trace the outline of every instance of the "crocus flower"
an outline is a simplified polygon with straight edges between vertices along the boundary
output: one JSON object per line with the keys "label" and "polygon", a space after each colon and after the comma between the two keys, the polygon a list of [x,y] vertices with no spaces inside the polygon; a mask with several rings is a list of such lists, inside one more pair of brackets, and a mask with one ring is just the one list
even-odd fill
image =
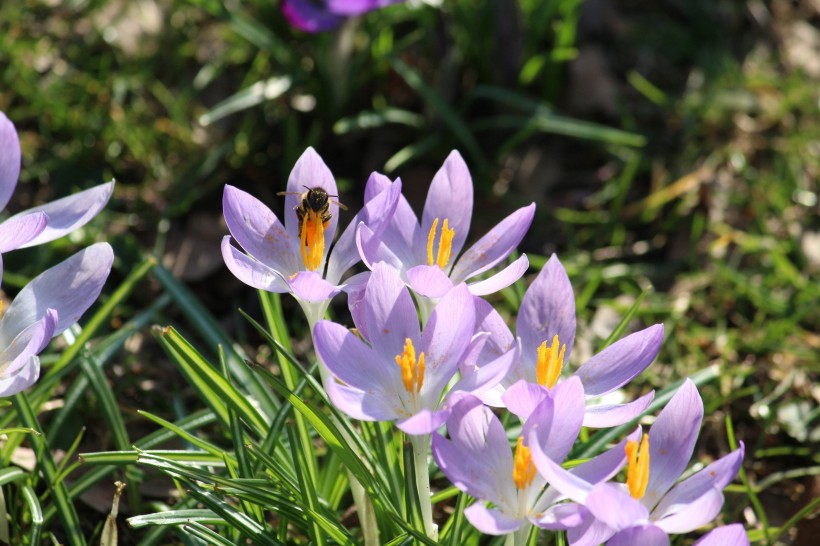
{"label": "crocus flower", "polygon": [[[296,163],[288,179],[283,225],[267,206],[248,193],[229,185],[225,187],[223,198],[224,216],[231,235],[223,237],[222,252],[226,265],[236,277],[252,287],[273,292],[288,292],[294,295],[302,306],[312,326],[323,315],[331,298],[342,289],[341,276],[360,259],[355,243],[354,232],[359,223],[371,226],[378,234],[381,220],[391,215],[396,205],[401,188],[400,183],[393,184],[366,204],[342,234],[332,250],[328,252],[337,228],[339,208],[336,183],[330,171],[320,157],[312,148],[308,148]],[[321,188],[327,195],[327,215],[308,206],[300,221],[295,209],[301,207],[304,193]],[[241,252],[230,243],[232,236],[247,253]]]}
{"label": "crocus flower", "polygon": [[[498,313],[485,301],[476,299],[477,331],[486,331],[492,334],[481,349],[485,354],[477,356],[478,368],[484,360],[494,360],[499,354],[520,343],[521,357],[507,378],[497,386],[481,395],[487,404],[502,406],[501,395],[515,384],[517,393],[512,399],[531,399],[530,409],[538,405],[539,391],[554,387],[563,375],[579,377],[589,402],[584,419],[584,427],[610,427],[628,422],[645,410],[654,396],[653,391],[632,402],[621,405],[603,405],[596,403],[597,399],[623,386],[648,367],[658,354],[663,337],[663,324],[657,324],[622,338],[591,358],[570,374],[563,368],[572,350],[576,327],[574,294],[567,273],[556,256],[552,255],[525,293],[516,322],[516,340]],[[468,366],[461,369],[467,375],[472,371]],[[520,404],[521,412],[526,407]]]}
{"label": "crocus flower", "polygon": [[76,322],[97,298],[110,271],[113,261],[113,251],[108,243],[98,243],[83,250],[39,275],[23,288],[0,318],[0,396],[9,396],[30,387],[39,378],[40,364],[38,356],[52,338]]}
{"label": "crocus flower", "polygon": [[[402,278],[417,293],[430,298],[439,298],[454,285],[467,281],[497,265],[513,251],[526,233],[533,219],[535,208],[534,203],[519,209],[504,219],[461,255],[461,251],[466,241],[473,210],[473,189],[471,175],[459,152],[453,151],[434,177],[428,192],[420,224],[406,199],[402,196],[388,226],[379,234],[363,225],[357,233],[360,252],[366,266],[383,260],[401,273]],[[528,266],[527,256],[523,255],[503,270],[484,280],[467,284],[470,292],[476,295],[490,294],[510,285],[523,275]],[[386,189],[386,178],[373,179],[364,192],[366,201]]]}
{"label": "crocus flower", "polygon": [[[437,433],[433,435],[432,448],[435,460],[448,479],[457,487],[482,501],[490,501],[494,507],[478,502],[465,509],[465,515],[472,525],[487,534],[500,535],[528,529],[550,515],[563,496],[551,486],[545,489],[546,481],[537,471],[531,458],[531,439],[535,439],[543,451],[556,461],[563,460],[569,452],[581,428],[584,409],[584,395],[582,385],[576,377],[556,386],[538,406],[524,425],[513,452],[499,418],[476,397],[467,394],[455,405],[447,421],[449,440]],[[610,479],[625,463],[624,442],[573,469],[571,474],[594,483]]]}
{"label": "crocus flower", "polygon": [[712,530],[695,542],[694,546],[750,546],[749,538],[741,524],[732,524],[721,527],[718,527]]}
{"label": "crocus flower", "polygon": [[359,15],[391,5],[403,2],[405,0],[284,0],[281,5],[281,9],[286,18],[291,25],[303,31],[314,33],[330,30],[340,25],[347,17]]}
{"label": "crocus flower", "polygon": [[[109,182],[52,202],[26,210],[12,216],[0,224],[0,254],[17,248],[30,247],[54,240],[82,226],[92,218],[105,206],[113,191],[113,182]],[[7,205],[17,185],[21,166],[21,152],[20,143],[14,124],[0,111],[0,210]]]}
{"label": "crocus flower", "polygon": [[[363,340],[342,325],[324,320],[317,323],[314,329],[315,351],[335,379],[325,383],[330,399],[338,408],[357,419],[372,421],[396,421],[399,428],[410,435],[428,434],[443,424],[452,406],[446,402],[440,403],[444,390],[457,371],[459,363],[473,336],[474,314],[471,296],[463,284],[455,287],[445,295],[434,309],[423,331],[420,327],[417,311],[409,292],[394,270],[385,264],[375,264],[364,294],[362,320],[355,324]],[[506,356],[506,368],[502,365],[478,382],[473,379],[455,384],[450,392],[477,391],[491,386],[501,378],[513,360]]]}
{"label": "crocus flower", "polygon": [[571,546],[592,546],[606,542],[611,546],[638,544],[660,546],[669,544],[668,534],[687,533],[712,521],[720,511],[723,503],[722,491],[736,474],[743,459],[743,446],[675,485],[687,465],[693,451],[703,416],[703,404],[695,385],[687,379],[657,418],[649,432],[640,442],[629,441],[626,448],[628,463],[626,483],[620,484],[606,482],[595,485],[569,473],[542,451],[533,448],[533,459],[536,466],[552,485],[577,504],[565,507],[567,511],[575,510],[578,520],[570,525],[558,523],[553,528],[569,528],[567,534]]}

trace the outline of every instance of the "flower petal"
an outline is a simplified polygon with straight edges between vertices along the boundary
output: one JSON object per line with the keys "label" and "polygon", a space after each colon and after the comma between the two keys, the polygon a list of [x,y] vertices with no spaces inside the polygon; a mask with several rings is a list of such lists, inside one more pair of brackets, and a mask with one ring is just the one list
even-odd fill
{"label": "flower petal", "polygon": [[389,248],[380,239],[369,227],[362,222],[360,222],[355,233],[357,247],[361,258],[366,267],[372,270],[376,263],[383,262],[387,264],[396,271],[400,273],[405,272],[405,263]]}
{"label": "flower petal", "polygon": [[332,403],[339,409],[355,419],[366,421],[389,421],[397,419],[399,415],[393,399],[387,394],[382,392],[367,392],[337,383],[331,379],[325,382],[325,387]]}
{"label": "flower petal", "polygon": [[417,354],[424,350],[419,343],[421,337],[417,311],[408,290],[395,271],[383,263],[376,263],[366,287],[364,306],[365,319],[370,337],[367,338],[378,355],[391,359],[395,356],[402,354],[406,339],[412,339]]}
{"label": "flower petal", "polygon": [[[426,244],[417,248],[417,242],[421,241],[419,222],[415,213],[405,197],[400,195],[394,212],[390,220],[379,235],[379,240],[384,243],[391,253],[395,255],[406,268],[421,264],[427,264],[426,255]],[[389,180],[385,177],[374,172],[369,179],[365,189],[365,202],[374,198],[377,190],[388,188]],[[397,179],[393,184],[399,183],[401,179]]]}
{"label": "flower petal", "polygon": [[649,477],[646,491],[642,501],[647,506],[655,506],[678,479],[686,467],[692,454],[698,435],[703,415],[703,404],[695,385],[687,379],[660,413],[650,430],[650,460]]}
{"label": "flower petal", "polygon": [[26,285],[16,297],[9,308],[0,318],[0,346],[7,345],[24,329],[44,316],[49,309],[53,309],[57,312],[58,320],[54,328],[55,336],[77,321],[98,297],[112,266],[113,260],[113,251],[108,243],[97,243],[78,252],[69,258],[45,271]]}
{"label": "flower petal", "polygon": [[438,229],[441,230],[444,219],[448,219],[449,228],[455,231],[451,249],[452,262],[459,254],[466,240],[470,225],[473,209],[473,186],[471,177],[466,164],[461,156],[457,151],[452,151],[433,179],[426,198],[420,231],[414,244],[417,249],[426,249],[428,235],[434,220],[439,219]]}
{"label": "flower petal", "polygon": [[532,426],[537,430],[535,438],[544,454],[555,462],[562,461],[567,456],[581,429],[584,412],[584,391],[581,382],[575,377],[571,377],[560,383],[548,393],[554,404],[549,405],[542,402],[535,409],[527,420],[525,427],[525,437],[530,438],[529,431]]}
{"label": "flower petal", "polygon": [[664,329],[662,324],[658,324],[632,334],[614,343],[590,359],[577,370],[576,375],[581,378],[587,396],[602,396],[624,385],[648,367],[658,354],[663,338]]}
{"label": "flower petal", "polygon": [[293,295],[302,301],[311,302],[320,302],[329,300],[342,291],[339,287],[326,281],[319,273],[312,271],[299,271],[294,278],[288,278],[288,284]]}
{"label": "flower petal", "polygon": [[584,417],[583,426],[593,428],[608,428],[626,423],[637,417],[644,412],[654,398],[654,391],[650,391],[649,393],[634,401],[626,404],[612,405],[605,405],[587,406]]}
{"label": "flower petal", "polygon": [[348,306],[351,316],[356,327],[364,339],[370,339],[370,335],[366,324],[364,299],[366,291],[366,286],[372,272],[366,271],[348,278],[342,288],[347,295]]}
{"label": "flower petal", "polygon": [[229,270],[242,282],[252,287],[270,292],[285,293],[291,291],[289,286],[280,273],[238,250],[231,245],[231,236],[224,236],[221,245],[221,249],[224,261]]}
{"label": "flower petal", "polygon": [[409,285],[416,293],[426,297],[436,299],[440,298],[452,288],[453,284],[445,272],[437,266],[418,265],[412,268],[407,271],[407,277]]}
{"label": "flower petal", "polygon": [[454,283],[461,282],[490,269],[508,256],[518,245],[530,227],[535,213],[535,203],[519,209],[508,216],[495,226],[465,252],[458,260],[452,270],[451,277]]}
{"label": "flower petal", "polygon": [[747,534],[744,529],[742,524],[731,524],[721,527],[715,528],[695,542],[694,546],[749,546],[750,542]]}
{"label": "flower petal", "polygon": [[519,358],[519,348],[516,346],[509,351],[498,358],[494,361],[487,363],[468,374],[462,374],[463,378],[451,388],[450,392],[457,392],[461,391],[479,395],[497,385],[508,374],[510,370],[517,362]]}
{"label": "flower petal", "polygon": [[242,248],[257,261],[279,272],[286,277],[302,269],[296,241],[288,233],[272,211],[262,202],[248,193],[232,186],[226,184],[223,194],[223,214],[230,233]]}
{"label": "flower petal", "polygon": [[339,26],[345,17],[328,12],[326,8],[318,6],[310,0],[284,0],[281,5],[280,9],[287,20],[291,25],[303,31],[313,33],[323,32]]}
{"label": "flower petal", "polygon": [[450,410],[442,410],[432,411],[425,408],[411,416],[397,421],[395,426],[409,435],[423,435],[430,434],[444,425],[450,413]]}
{"label": "flower petal", "polygon": [[96,216],[109,200],[113,192],[114,182],[112,181],[27,210],[13,216],[7,221],[11,221],[22,215],[38,212],[42,212],[48,215],[48,224],[41,233],[20,247],[27,248],[55,240],[79,228]]}
{"label": "flower petal", "polygon": [[[330,199],[329,208],[331,219],[324,233],[326,243],[325,248],[327,252],[333,242],[337,226],[339,213],[337,185],[331,172],[317,152],[312,147],[308,147],[295,164],[290,174],[287,185],[287,194],[285,199],[284,224],[293,241],[299,241],[299,228],[295,210],[301,203],[301,194],[311,189],[320,188],[326,191]],[[321,265],[319,270],[323,270]]]}
{"label": "flower petal", "polygon": [[550,398],[549,391],[540,385],[521,379],[508,388],[502,396],[502,401],[507,409],[523,421],[526,421],[543,400]]}
{"label": "flower petal", "polygon": [[476,296],[481,296],[491,294],[501,290],[514,283],[523,276],[529,267],[529,261],[527,256],[523,253],[521,256],[500,271],[486,279],[468,284],[471,293]]}
{"label": "flower petal", "polygon": [[391,184],[386,190],[367,202],[351,221],[345,229],[333,247],[329,257],[326,277],[332,284],[337,284],[345,272],[361,260],[356,243],[356,231],[362,221],[378,236],[389,222],[396,208],[401,191],[401,184],[398,180],[395,184]]}
{"label": "flower petal", "polygon": [[32,240],[46,228],[48,221],[48,217],[46,213],[42,212],[34,212],[34,213],[18,215],[0,223],[0,253],[7,252],[21,247],[26,243]]}
{"label": "flower petal", "polygon": [[14,125],[6,116],[3,112],[0,112],[0,210],[4,209],[8,203],[16,187],[19,177],[21,166],[21,151],[19,138]]}
{"label": "flower petal", "polygon": [[640,502],[632,498],[623,486],[610,483],[602,483],[593,487],[587,496],[585,504],[592,514],[610,527],[619,531],[649,522],[649,513],[646,507]]}
{"label": "flower petal", "polygon": [[520,528],[523,520],[511,517],[495,508],[490,509],[480,502],[476,502],[464,510],[464,515],[472,525],[478,529],[482,533],[490,535],[503,535],[511,533]]}
{"label": "flower petal", "polygon": [[606,542],[615,532],[615,531],[604,523],[593,517],[587,510],[586,516],[579,526],[572,528],[567,531],[567,538],[571,546],[597,546]]}
{"label": "flower petal", "polygon": [[669,537],[663,530],[654,525],[642,525],[623,530],[612,537],[607,543],[608,546],[632,546],[636,545],[647,546],[670,546]]}
{"label": "flower petal", "polygon": [[574,341],[576,326],[576,315],[574,295],[568,275],[557,257],[554,253],[536,277],[524,295],[516,323],[516,335],[522,339],[522,361],[533,368],[537,360],[537,348],[544,341],[551,345],[554,336],[558,335],[560,343],[566,345],[564,361],[568,362]]}
{"label": "flower petal", "polygon": [[433,310],[423,331],[421,347],[425,354],[425,380],[421,392],[427,407],[434,407],[446,385],[456,372],[462,357],[470,343],[475,323],[474,298],[468,291],[466,285],[461,284],[448,291]]}
{"label": "flower petal", "polygon": [[320,320],[314,328],[314,340],[316,352],[319,357],[332,374],[346,384],[359,390],[376,392],[387,391],[396,383],[397,367],[394,363],[387,361],[380,355],[347,329],[341,325],[325,320]]}
{"label": "flower petal", "polygon": [[40,362],[38,356],[32,355],[26,364],[17,373],[10,376],[0,375],[0,397],[13,395],[26,389],[35,383],[39,377],[40,369]]}
{"label": "flower petal", "polygon": [[653,511],[653,518],[657,520],[658,525],[669,533],[686,533],[711,521],[717,514],[722,506],[722,491],[735,476],[743,460],[744,448],[742,442],[740,448],[720,459],[676,485],[668,492]]}
{"label": "flower petal", "polygon": [[18,373],[23,367],[32,363],[31,357],[39,354],[46,346],[53,337],[58,318],[57,312],[53,309],[48,309],[43,317],[38,321],[30,325],[17,335],[11,343],[5,346],[0,354],[0,376],[10,377]]}

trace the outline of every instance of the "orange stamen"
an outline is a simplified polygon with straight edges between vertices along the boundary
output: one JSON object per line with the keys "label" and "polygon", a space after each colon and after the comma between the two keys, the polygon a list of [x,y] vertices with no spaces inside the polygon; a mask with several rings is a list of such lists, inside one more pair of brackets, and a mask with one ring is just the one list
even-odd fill
{"label": "orange stamen", "polygon": [[649,450],[649,439],[647,434],[642,437],[639,449],[637,441],[628,441],[625,450],[627,458],[627,478],[626,482],[631,496],[636,499],[641,499],[645,494],[648,483],[649,475],[649,463],[650,459]]}
{"label": "orange stamen", "polygon": [[440,218],[435,218],[428,234],[427,249],[428,265],[438,265],[442,270],[448,263],[451,255],[452,247],[452,243],[455,233],[454,229],[449,228],[448,219],[444,219],[440,236],[438,248],[435,258],[433,252],[438,224]]}
{"label": "orange stamen", "polygon": [[531,459],[531,453],[529,448],[523,444],[523,438],[519,437],[517,441],[514,457],[513,480],[518,489],[522,490],[529,486],[533,481],[536,473],[536,469]]}
{"label": "orange stamen", "polygon": [[300,249],[306,269],[313,271],[318,269],[324,256],[325,241],[324,232],[326,225],[322,220],[321,214],[312,210],[306,211],[300,231]]}
{"label": "orange stamen", "polygon": [[561,373],[565,353],[566,345],[560,345],[558,335],[554,335],[552,345],[548,347],[545,340],[537,349],[536,378],[538,384],[551,388],[554,386]]}
{"label": "orange stamen", "polygon": [[423,351],[419,356],[417,361],[414,347],[411,339],[406,337],[403,353],[395,357],[397,363],[401,369],[402,381],[405,388],[409,393],[416,393],[420,392],[423,382],[425,369],[425,361]]}

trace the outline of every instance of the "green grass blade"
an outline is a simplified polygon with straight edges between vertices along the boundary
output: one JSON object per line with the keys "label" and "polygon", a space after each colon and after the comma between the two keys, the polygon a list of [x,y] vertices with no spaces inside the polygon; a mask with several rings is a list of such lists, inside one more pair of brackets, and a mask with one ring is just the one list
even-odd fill
{"label": "green grass blade", "polygon": [[21,487],[21,492],[24,500],[29,509],[31,519],[30,540],[30,546],[39,546],[44,521],[42,509],[38,498],[33,489],[29,485],[25,484]]}

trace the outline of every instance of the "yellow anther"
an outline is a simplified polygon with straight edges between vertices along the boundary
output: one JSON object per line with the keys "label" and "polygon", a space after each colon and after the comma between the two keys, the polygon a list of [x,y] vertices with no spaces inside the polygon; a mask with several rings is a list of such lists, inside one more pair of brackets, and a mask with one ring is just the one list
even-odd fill
{"label": "yellow anther", "polygon": [[637,441],[628,441],[625,450],[627,458],[627,477],[626,482],[631,496],[636,499],[640,499],[645,495],[649,477],[649,464],[650,460],[649,449],[649,440],[648,435],[643,435],[639,449]]}
{"label": "yellow anther", "polygon": [[438,265],[442,270],[448,263],[450,258],[452,247],[452,243],[455,233],[454,229],[449,228],[447,218],[444,219],[440,236],[438,248],[434,261],[434,255],[433,250],[434,248],[439,218],[435,218],[428,234],[427,249],[428,265]]}
{"label": "yellow anther", "polygon": [[514,457],[513,480],[518,489],[522,490],[529,486],[533,481],[536,474],[536,469],[531,459],[531,453],[529,448],[523,444],[523,438],[519,437],[517,441]]}
{"label": "yellow anther", "polygon": [[551,388],[554,386],[561,373],[565,353],[566,345],[560,345],[558,335],[554,335],[552,345],[548,347],[545,340],[537,349],[536,379],[538,384]]}
{"label": "yellow anther", "polygon": [[417,361],[415,351],[411,338],[406,338],[403,353],[395,357],[397,363],[401,369],[402,381],[405,388],[409,393],[416,393],[420,392],[423,382],[425,368],[424,353],[420,353]]}
{"label": "yellow anther", "polygon": [[324,231],[326,226],[322,219],[321,213],[311,210],[307,210],[300,229],[300,249],[306,269],[313,271],[319,268],[324,255],[325,242]]}

